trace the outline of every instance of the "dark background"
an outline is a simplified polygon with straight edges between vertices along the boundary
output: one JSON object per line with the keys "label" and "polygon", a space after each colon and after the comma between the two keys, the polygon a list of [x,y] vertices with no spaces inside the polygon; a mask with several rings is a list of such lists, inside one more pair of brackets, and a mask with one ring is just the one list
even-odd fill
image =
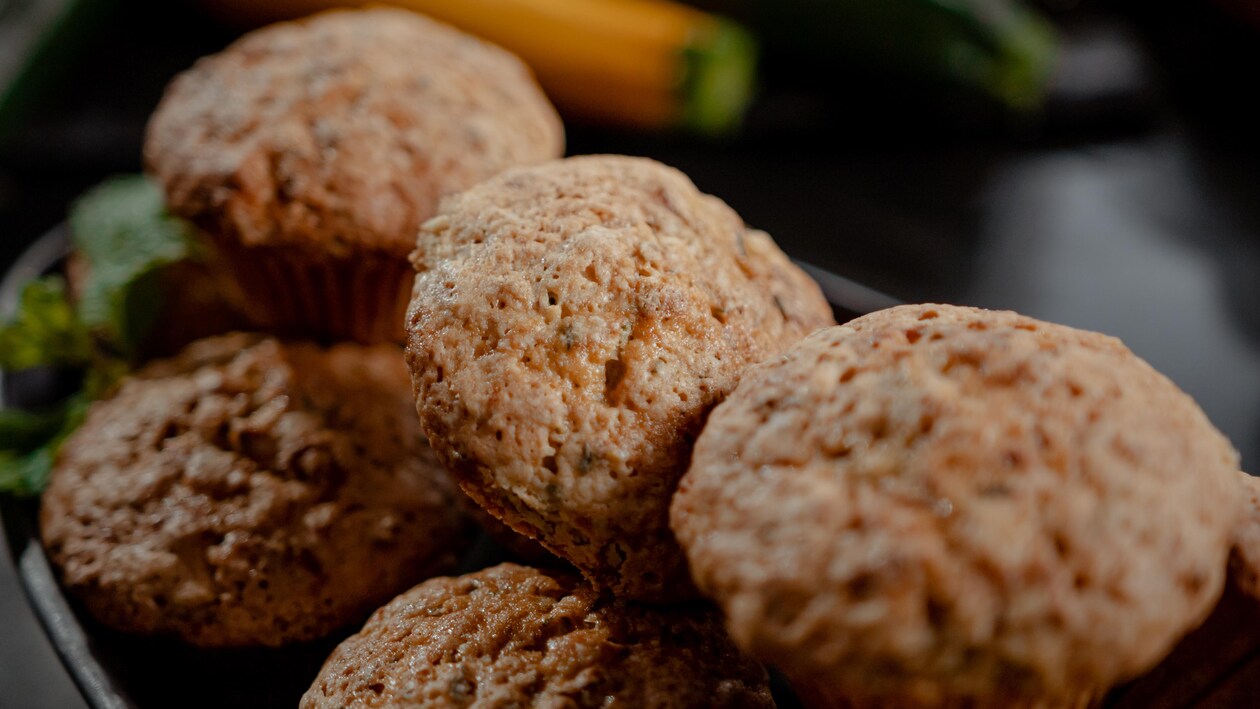
{"label": "dark background", "polygon": [[[950,302],[1015,309],[1037,317],[1115,334],[1194,397],[1241,451],[1244,467],[1260,468],[1260,111],[1253,97],[1260,83],[1260,32],[1234,20],[1213,4],[1189,1],[1087,3],[1056,12],[1066,44],[1059,82],[1046,115],[1039,121],[1013,121],[967,99],[931,100],[861,74],[814,77],[790,67],[773,72],[741,138],[717,143],[571,127],[570,152],[621,152],[655,156],[688,172],[701,188],[725,199],[751,223],[767,230],[792,254],[905,300]],[[68,201],[107,174],[138,171],[143,124],[169,78],[201,55],[220,49],[234,35],[173,2],[131,2],[102,20],[49,94],[0,147],[0,266],[6,266],[33,239],[63,219]],[[8,564],[0,560],[0,707],[76,707],[82,704],[30,615]]]}

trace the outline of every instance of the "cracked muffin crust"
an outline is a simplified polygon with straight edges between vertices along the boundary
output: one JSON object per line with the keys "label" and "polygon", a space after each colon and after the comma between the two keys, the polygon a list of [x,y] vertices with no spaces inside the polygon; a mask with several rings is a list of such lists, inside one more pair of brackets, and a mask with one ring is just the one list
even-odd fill
{"label": "cracked muffin crust", "polygon": [[235,334],[196,342],[176,358],[154,363],[123,384],[115,396],[93,405],[84,424],[65,442],[42,501],[41,523],[43,542],[65,585],[102,623],[121,630],[175,635],[201,646],[275,645],[313,639],[362,618],[384,601],[422,579],[452,571],[471,538],[470,526],[459,510],[453,486],[424,443],[406,390],[407,374],[399,347],[340,345],[327,350],[253,335]]}
{"label": "cracked muffin crust", "polygon": [[469,495],[498,518],[573,563],[597,586],[639,599],[668,600],[693,594],[685,563],[668,526],[668,503],[708,411],[731,390],[746,366],[778,352],[807,333],[834,321],[817,285],[792,264],[765,233],[750,230],[722,201],[699,192],[682,173],[647,159],[590,155],[507,172],[445,202],[440,214],[424,225],[413,261],[418,272],[408,317],[408,353],[422,424],[435,449]]}
{"label": "cracked muffin crust", "polygon": [[733,639],[754,656],[774,662],[807,694],[854,706],[1065,706],[1082,702],[1151,667],[1210,611],[1222,588],[1229,537],[1238,510],[1236,453],[1190,398],[1114,339],[1005,312],[921,304],[881,311],[806,338],[783,355],[750,370],[730,397],[712,413],[672,506],[672,521],[699,587],[724,607]]}
{"label": "cracked muffin crust", "polygon": [[434,578],[406,592],[376,612],[361,631],[338,646],[301,702],[302,709],[357,707],[649,707],[655,709],[704,707],[739,708],[773,707],[764,669],[740,654],[723,632],[719,617],[707,607],[694,605],[665,609],[605,598],[575,575],[504,564],[456,578]]}
{"label": "cracked muffin crust", "polygon": [[246,292],[256,300],[262,323],[370,340],[389,334],[399,340],[411,273],[405,260],[421,223],[433,215],[441,199],[512,166],[538,163],[562,155],[564,138],[560,120],[523,63],[504,50],[412,12],[381,8],[330,12],[253,31],[218,54],[203,59],[172,82],[148,126],[144,153],[147,167],[164,187],[171,212],[197,223],[220,247]]}

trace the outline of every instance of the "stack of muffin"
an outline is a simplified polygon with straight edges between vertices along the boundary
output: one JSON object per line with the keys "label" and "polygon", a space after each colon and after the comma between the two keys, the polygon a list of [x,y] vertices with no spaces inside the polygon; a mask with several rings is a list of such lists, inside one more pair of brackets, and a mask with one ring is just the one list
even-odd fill
{"label": "stack of muffin", "polygon": [[[278,645],[321,637],[376,613],[332,654],[302,706],[772,706],[763,661],[781,668],[810,707],[1086,706],[1155,664],[1209,613],[1220,594],[1242,505],[1236,454],[1189,398],[1113,339],[1015,315],[949,306],[896,307],[837,327],[819,290],[771,241],[678,172],[649,160],[611,156],[562,159],[562,126],[523,65],[501,50],[405,11],[371,10],[328,14],[255,32],[176,79],[150,124],[145,157],[173,212],[197,224],[260,332],[205,339],[127,380],[64,446],[42,508],[43,539],[66,584],[102,622],[123,630],[174,635],[199,646]],[[505,564],[449,579],[475,534],[463,494],[522,544],[538,567]],[[1260,556],[1241,543],[1238,569]]]}

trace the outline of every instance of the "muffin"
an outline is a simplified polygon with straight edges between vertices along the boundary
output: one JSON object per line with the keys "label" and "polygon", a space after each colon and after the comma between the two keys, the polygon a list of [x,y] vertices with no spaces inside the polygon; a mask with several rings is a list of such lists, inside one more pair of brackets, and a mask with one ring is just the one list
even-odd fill
{"label": "muffin", "polygon": [[376,612],[360,632],[343,642],[334,652],[299,705],[304,709],[362,706],[419,707],[556,707],[619,706],[664,709],[702,707],[773,707],[764,669],[739,654],[724,634],[716,614],[701,606],[660,609],[604,598],[576,576],[505,564],[460,577],[432,579],[405,593]]}
{"label": "muffin", "polygon": [[1233,544],[1224,592],[1208,618],[1199,627],[1182,639],[1168,656],[1150,672],[1109,695],[1107,705],[1111,709],[1178,709],[1189,706],[1206,707],[1253,706],[1260,697],[1260,585],[1256,582],[1260,575],[1260,479],[1239,471],[1237,494],[1243,500],[1245,512],[1234,529]]}
{"label": "muffin", "polygon": [[805,334],[834,320],[817,286],[789,261],[765,233],[749,229],[721,200],[702,194],[682,173],[647,159],[594,155],[509,171],[445,202],[439,215],[423,226],[413,261],[418,273],[408,317],[408,357],[423,427],[435,450],[472,498],[499,519],[573,563],[595,585],[634,599],[669,600],[693,595],[682,555],[668,527],[668,504],[708,411],[729,392],[748,365],[775,354]]}
{"label": "muffin", "polygon": [[407,375],[399,347],[342,345],[326,350],[304,344],[286,344],[261,336],[235,334],[196,342],[174,359],[155,362],[122,384],[116,396],[93,405],[83,425],[64,443],[43,499],[41,526],[44,545],[64,584],[104,625],[130,632],[173,635],[199,646],[277,645],[313,639],[365,617],[381,603],[420,580],[453,570],[473,533],[455,498],[458,493],[425,446],[405,386]]}
{"label": "muffin", "polygon": [[1081,706],[1157,663],[1181,636],[1202,622],[1221,593],[1232,528],[1240,510],[1236,486],[1237,454],[1189,398],[1113,338],[1006,313],[935,304],[888,309],[818,333],[751,371],[710,417],[672,506],[672,521],[699,587],[725,610],[732,639],[755,657],[779,665],[801,694],[819,706],[887,707]]}
{"label": "muffin", "polygon": [[269,330],[367,342],[400,340],[411,275],[406,259],[420,224],[434,214],[440,197],[461,190],[510,166],[543,162],[563,153],[563,126],[526,67],[505,51],[416,14],[393,8],[328,13],[251,32],[219,54],[204,59],[173,81],[148,125],[144,154],[148,169],[164,188],[170,211],[192,221],[215,243],[248,299],[259,326]]}
{"label": "muffin", "polygon": [[1234,583],[1248,595],[1260,600],[1260,478],[1240,471],[1237,475],[1241,496],[1245,503],[1245,513],[1234,531],[1234,545],[1230,561],[1230,572]]}

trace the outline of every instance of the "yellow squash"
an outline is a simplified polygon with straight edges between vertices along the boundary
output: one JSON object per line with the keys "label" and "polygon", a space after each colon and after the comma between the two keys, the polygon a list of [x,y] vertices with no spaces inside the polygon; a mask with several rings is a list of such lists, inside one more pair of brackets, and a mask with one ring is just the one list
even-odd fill
{"label": "yellow squash", "polygon": [[[414,10],[484,38],[514,52],[533,68],[541,84],[558,107],[569,116],[640,128],[684,127],[705,134],[720,134],[737,126],[750,100],[755,73],[755,41],[742,27],[728,20],[667,0],[387,0],[387,4]],[[200,0],[217,14],[237,24],[252,25],[298,17],[320,10],[371,4],[354,0]]]}

